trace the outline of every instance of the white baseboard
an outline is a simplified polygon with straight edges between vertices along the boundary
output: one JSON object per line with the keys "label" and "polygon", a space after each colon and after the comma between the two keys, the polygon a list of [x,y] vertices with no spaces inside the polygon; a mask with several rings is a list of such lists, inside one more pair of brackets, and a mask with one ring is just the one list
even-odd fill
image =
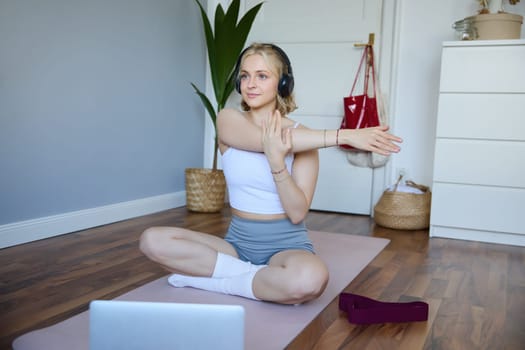
{"label": "white baseboard", "polygon": [[0,226],[0,249],[3,248],[33,241],[86,229],[157,212],[183,206],[186,204],[185,192],[182,191],[125,202],[94,208],[77,211],[46,217],[8,224]]}
{"label": "white baseboard", "polygon": [[445,238],[465,240],[490,243],[519,246],[525,247],[525,234],[518,234],[503,232],[484,231],[480,230],[474,230],[459,228],[431,225],[429,232],[430,237]]}

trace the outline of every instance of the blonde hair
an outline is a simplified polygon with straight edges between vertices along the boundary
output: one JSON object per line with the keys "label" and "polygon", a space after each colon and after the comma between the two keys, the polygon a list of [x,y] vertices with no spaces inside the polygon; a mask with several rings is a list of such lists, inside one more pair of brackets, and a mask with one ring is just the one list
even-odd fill
{"label": "blonde hair", "polygon": [[[263,58],[268,66],[280,78],[284,74],[289,74],[288,67],[280,53],[276,52],[274,46],[270,44],[260,43],[253,43],[243,52],[239,62],[239,68],[237,74],[239,74],[240,68],[244,62],[245,58],[251,55],[258,54]],[[293,91],[289,96],[283,97],[277,94],[276,103],[276,107],[283,116],[287,115],[297,109],[297,107]],[[249,111],[250,108],[243,99],[240,105],[244,111]]]}

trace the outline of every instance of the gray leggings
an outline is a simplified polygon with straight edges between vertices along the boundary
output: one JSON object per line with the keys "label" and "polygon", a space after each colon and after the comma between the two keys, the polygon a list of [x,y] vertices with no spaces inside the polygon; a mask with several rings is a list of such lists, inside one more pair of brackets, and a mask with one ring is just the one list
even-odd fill
{"label": "gray leggings", "polygon": [[304,221],[298,224],[294,224],[288,219],[283,219],[263,221],[245,219],[233,215],[225,240],[234,246],[241,260],[250,262],[257,265],[267,264],[272,256],[280,251],[294,249],[305,250],[314,253],[313,246],[308,236]]}

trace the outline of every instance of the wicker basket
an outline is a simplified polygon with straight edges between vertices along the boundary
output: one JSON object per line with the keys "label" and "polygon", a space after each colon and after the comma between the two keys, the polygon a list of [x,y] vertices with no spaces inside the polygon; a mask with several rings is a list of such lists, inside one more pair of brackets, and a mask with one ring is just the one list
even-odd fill
{"label": "wicker basket", "polygon": [[216,169],[217,170],[200,168],[188,168],[185,170],[186,206],[190,211],[201,212],[220,212],[224,206],[226,187],[226,181],[222,170]]}
{"label": "wicker basket", "polygon": [[419,185],[410,181],[406,181],[406,185],[420,189],[423,193],[419,194],[402,192],[397,191],[397,186],[400,180],[400,178],[393,191],[385,190],[374,209],[374,219],[377,224],[388,228],[404,230],[421,230],[429,227],[430,217],[431,192],[427,186]]}

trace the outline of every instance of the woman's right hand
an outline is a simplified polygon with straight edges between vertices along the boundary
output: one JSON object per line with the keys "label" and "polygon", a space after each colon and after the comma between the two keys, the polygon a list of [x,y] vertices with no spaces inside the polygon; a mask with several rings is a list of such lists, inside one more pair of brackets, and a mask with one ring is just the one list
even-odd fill
{"label": "woman's right hand", "polygon": [[292,149],[291,133],[289,128],[282,130],[281,116],[278,110],[276,110],[269,116],[267,120],[263,120],[262,125],[262,142],[263,150],[273,171],[279,171],[284,165],[284,158]]}
{"label": "woman's right hand", "polygon": [[392,153],[396,153],[400,151],[400,147],[395,143],[401,143],[402,139],[399,137],[388,133],[389,127],[387,126],[380,126],[376,127],[359,129],[343,129],[339,130],[339,137],[338,144],[346,144],[358,149],[374,152],[383,155],[388,155]]}

